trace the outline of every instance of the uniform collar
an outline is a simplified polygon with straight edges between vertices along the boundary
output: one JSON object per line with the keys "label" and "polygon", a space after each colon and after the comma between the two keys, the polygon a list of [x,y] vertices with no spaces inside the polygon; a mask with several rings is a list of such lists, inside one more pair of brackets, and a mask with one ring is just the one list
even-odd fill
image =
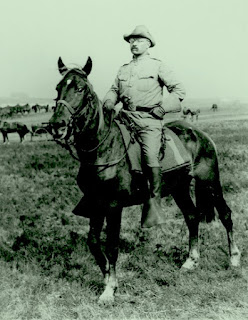
{"label": "uniform collar", "polygon": [[148,53],[144,54],[146,55],[135,57],[137,56],[133,56],[133,60],[131,61],[135,61],[134,62],[149,58],[150,56],[150,54]]}

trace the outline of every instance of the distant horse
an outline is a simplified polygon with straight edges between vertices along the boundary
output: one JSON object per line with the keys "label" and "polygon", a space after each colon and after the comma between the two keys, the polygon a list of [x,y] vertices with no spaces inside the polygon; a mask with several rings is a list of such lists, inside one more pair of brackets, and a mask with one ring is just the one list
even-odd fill
{"label": "distant horse", "polygon": [[27,113],[28,115],[31,111],[31,108],[29,104],[24,104],[26,105],[22,106],[22,113],[23,115]]}
{"label": "distant horse", "polygon": [[9,141],[8,137],[8,133],[14,133],[14,132],[18,133],[18,134],[20,138],[20,142],[23,142],[25,135],[30,132],[29,131],[26,125],[22,123],[16,122],[10,122],[12,123],[6,122],[1,122],[0,120],[0,131],[2,134],[3,138],[3,142],[5,143]]}
{"label": "distant horse", "polygon": [[38,104],[36,104],[32,106],[31,108],[36,114],[39,109]]}
{"label": "distant horse", "polygon": [[194,118],[197,122],[199,117],[200,111],[200,109],[196,109],[198,110],[191,110],[191,121],[194,121]]}
{"label": "distant horse", "polygon": [[15,107],[11,106],[5,106],[7,107],[0,108],[0,119],[4,119],[11,118],[15,112]]}
{"label": "distant horse", "polygon": [[218,108],[217,104],[213,104],[211,108],[212,111],[215,112],[219,109]]}
{"label": "distant horse", "polygon": [[49,105],[42,105],[36,104],[32,106],[32,109],[36,114],[39,110],[39,112],[43,110],[45,110],[45,112],[48,112],[49,110]]}
{"label": "distant horse", "polygon": [[26,104],[22,106],[19,105],[15,106],[15,113],[18,114],[20,113],[21,115],[25,115],[26,113],[29,114],[31,110],[31,108],[29,104]]}
{"label": "distant horse", "polygon": [[182,118],[186,120],[188,115],[189,116],[190,116],[191,121],[193,122],[194,120],[194,118],[197,122],[199,117],[200,111],[200,109],[194,110],[192,110],[188,108],[183,108],[182,114]]}
{"label": "distant horse", "polygon": [[39,111],[45,110],[43,111],[47,112],[49,111],[49,105],[48,104],[46,105],[40,105],[39,107]]}
{"label": "distant horse", "polygon": [[[116,270],[116,265],[118,254],[122,209],[136,204],[143,204],[149,197],[147,182],[142,173],[140,178],[135,180],[135,175],[130,172],[129,161],[121,132],[114,118],[114,113],[103,109],[101,103],[87,78],[92,68],[92,61],[89,57],[83,69],[77,68],[68,69],[59,57],[58,64],[59,70],[63,77],[56,88],[57,92],[56,107],[50,121],[53,126],[54,139],[62,146],[68,149],[73,157],[77,158],[81,164],[77,179],[78,185],[85,195],[75,209],[74,213],[90,218],[90,228],[88,238],[88,244],[91,251],[104,276],[104,290],[99,299],[100,303],[114,302],[114,295],[118,285]],[[163,174],[162,195],[172,194],[176,203],[183,213],[189,230],[189,255],[182,267],[187,270],[192,270],[198,265],[200,255],[198,247],[198,228],[203,215],[208,222],[214,218],[214,207],[218,212],[221,220],[227,232],[231,266],[238,266],[240,262],[240,253],[234,241],[232,225],[231,210],[224,199],[220,182],[217,156],[215,145],[208,135],[184,121],[176,121],[168,124],[169,128],[176,133],[187,151],[191,161],[190,167],[182,167],[172,172]],[[104,252],[101,243],[101,232],[106,218],[106,241]],[[190,193],[190,185],[192,178],[195,179],[195,188],[196,206],[192,200]]]}

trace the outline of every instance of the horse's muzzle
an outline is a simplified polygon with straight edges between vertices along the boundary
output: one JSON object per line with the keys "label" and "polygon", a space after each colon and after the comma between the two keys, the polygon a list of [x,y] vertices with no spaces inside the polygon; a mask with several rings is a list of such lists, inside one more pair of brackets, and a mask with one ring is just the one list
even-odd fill
{"label": "horse's muzzle", "polygon": [[59,123],[55,123],[51,124],[51,131],[54,139],[57,140],[62,140],[66,137],[68,130],[67,126],[64,120],[63,121]]}

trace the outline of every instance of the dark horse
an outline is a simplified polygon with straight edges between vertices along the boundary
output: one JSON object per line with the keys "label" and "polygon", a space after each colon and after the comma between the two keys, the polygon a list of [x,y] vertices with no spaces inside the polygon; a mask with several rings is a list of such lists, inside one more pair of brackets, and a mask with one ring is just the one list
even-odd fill
{"label": "dark horse", "polygon": [[217,104],[213,104],[211,108],[212,111],[214,112],[218,110],[218,108]]}
{"label": "dark horse", "polygon": [[198,120],[200,112],[200,109],[194,110],[192,110],[188,108],[184,108],[182,112],[183,114],[182,113],[182,118],[185,119],[188,117],[186,116],[190,116],[191,118],[192,123],[194,121],[194,117],[196,121]]}
{"label": "dark horse", "polygon": [[18,134],[20,138],[20,142],[23,142],[25,135],[30,132],[29,131],[26,125],[22,123],[18,122],[10,122],[12,123],[6,122],[1,122],[0,120],[0,130],[2,134],[3,138],[3,142],[5,143],[9,141],[8,138],[8,133],[14,133],[14,132],[18,133]]}
{"label": "dark horse", "polygon": [[[90,228],[88,238],[88,243],[90,250],[103,273],[105,286],[98,302],[114,302],[114,294],[117,287],[116,265],[118,253],[122,208],[143,203],[148,196],[146,180],[136,181],[130,171],[129,162],[121,133],[116,123],[113,119],[115,114],[104,110],[87,77],[92,69],[92,62],[89,57],[83,69],[76,68],[68,69],[59,57],[58,64],[59,70],[63,77],[56,88],[58,94],[55,111],[50,120],[53,130],[54,139],[80,161],[81,165],[78,176],[78,184],[84,195],[79,205],[74,209],[74,213],[88,217],[90,221]],[[199,264],[198,233],[199,223],[204,215],[205,221],[212,221],[215,207],[227,232],[231,266],[239,266],[240,260],[240,253],[234,241],[231,211],[224,199],[220,182],[216,150],[213,141],[203,132],[182,121],[174,121],[167,126],[177,134],[190,156],[192,162],[190,167],[185,167],[163,175],[162,192],[163,196],[171,194],[184,215],[189,231],[189,256],[181,267],[185,269],[193,269]],[[100,236],[106,218],[106,246],[104,251],[102,250]],[[196,206],[190,197],[190,181],[195,178],[195,190]]]}

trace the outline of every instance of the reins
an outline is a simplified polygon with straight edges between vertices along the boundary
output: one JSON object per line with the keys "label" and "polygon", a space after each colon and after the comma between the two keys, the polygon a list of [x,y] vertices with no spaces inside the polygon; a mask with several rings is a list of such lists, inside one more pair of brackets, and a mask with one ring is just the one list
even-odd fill
{"label": "reins", "polygon": [[58,100],[57,103],[61,103],[65,105],[70,113],[72,116],[74,112],[74,110],[69,103],[65,100]]}
{"label": "reins", "polygon": [[[71,136],[75,130],[75,126],[78,130],[78,131],[83,130],[86,125],[83,128],[79,128],[77,122],[76,124],[77,119],[81,118],[87,111],[87,109],[82,107],[85,105],[89,105],[92,110],[94,109],[93,101],[93,97],[91,93],[88,84],[85,90],[86,91],[80,107],[74,108],[70,103],[63,99],[58,100],[57,103],[63,104],[66,107],[70,114],[69,122],[66,126],[66,129],[61,139],[65,140],[65,144],[58,140],[57,142],[67,149],[73,158],[80,162],[81,162],[80,158],[75,154],[75,150],[73,150],[73,146],[75,149],[75,141],[71,141],[67,137],[70,132]],[[109,136],[111,132],[115,116],[115,112],[113,110],[111,113],[109,129],[104,137],[99,142],[96,146],[91,149],[80,149],[81,152],[86,153],[91,153],[95,151],[106,141]],[[128,145],[125,152],[119,159],[100,164],[94,163],[90,164],[90,162],[84,165],[92,165],[98,167],[107,167],[112,166],[120,162],[126,155],[129,145]],[[103,123],[103,114],[102,110],[98,104],[98,111],[95,107],[95,113],[93,117],[93,121],[96,117],[99,113],[99,121],[98,132],[101,128]],[[87,100],[87,102],[84,101]]]}
{"label": "reins", "polygon": [[[89,153],[94,151],[98,149],[105,141],[108,137],[111,131],[114,118],[114,114],[112,111],[111,116],[111,118],[109,130],[108,131],[104,138],[93,148],[88,150],[84,149],[81,149],[82,152]],[[64,100],[58,100],[58,103],[60,103],[64,104],[67,108],[71,115],[71,118],[69,121],[69,125],[67,127],[69,126],[72,127],[73,120],[75,113],[73,112],[74,110],[68,102]],[[66,135],[62,138],[65,138],[68,132],[66,129]],[[91,102],[91,108],[92,106],[92,99]],[[83,113],[81,113],[80,115],[81,117]],[[71,120],[72,118],[72,121],[70,121]],[[78,127],[77,124],[76,126]]]}
{"label": "reins", "polygon": [[83,152],[88,153],[92,152],[96,150],[105,142],[109,135],[111,131],[114,118],[114,114],[112,111],[111,116],[111,117],[109,129],[107,133],[103,139],[101,140],[97,146],[93,148],[88,150],[82,149],[80,150]]}
{"label": "reins", "polygon": [[[122,156],[118,159],[114,160],[104,163],[99,164],[95,163],[93,164],[87,163],[84,165],[92,165],[96,167],[109,167],[117,164],[123,159],[124,159],[127,153],[127,151],[132,141],[131,137],[130,140],[126,149],[126,150]],[[80,149],[80,151],[87,153],[93,152],[94,151],[98,149],[105,141],[108,137],[111,131],[114,120],[115,115],[113,111],[111,114],[110,126],[108,131],[104,138],[101,140],[97,146],[89,150]],[[73,144],[71,143],[70,143],[68,139],[65,139],[66,142],[65,147],[63,144],[58,141],[58,143],[59,143],[66,148],[74,159],[80,162],[82,161],[74,154],[74,153],[71,146]],[[66,101],[66,107],[70,106]],[[63,100],[59,100],[63,103],[65,102]],[[68,132],[68,130],[66,130],[66,136]]]}

